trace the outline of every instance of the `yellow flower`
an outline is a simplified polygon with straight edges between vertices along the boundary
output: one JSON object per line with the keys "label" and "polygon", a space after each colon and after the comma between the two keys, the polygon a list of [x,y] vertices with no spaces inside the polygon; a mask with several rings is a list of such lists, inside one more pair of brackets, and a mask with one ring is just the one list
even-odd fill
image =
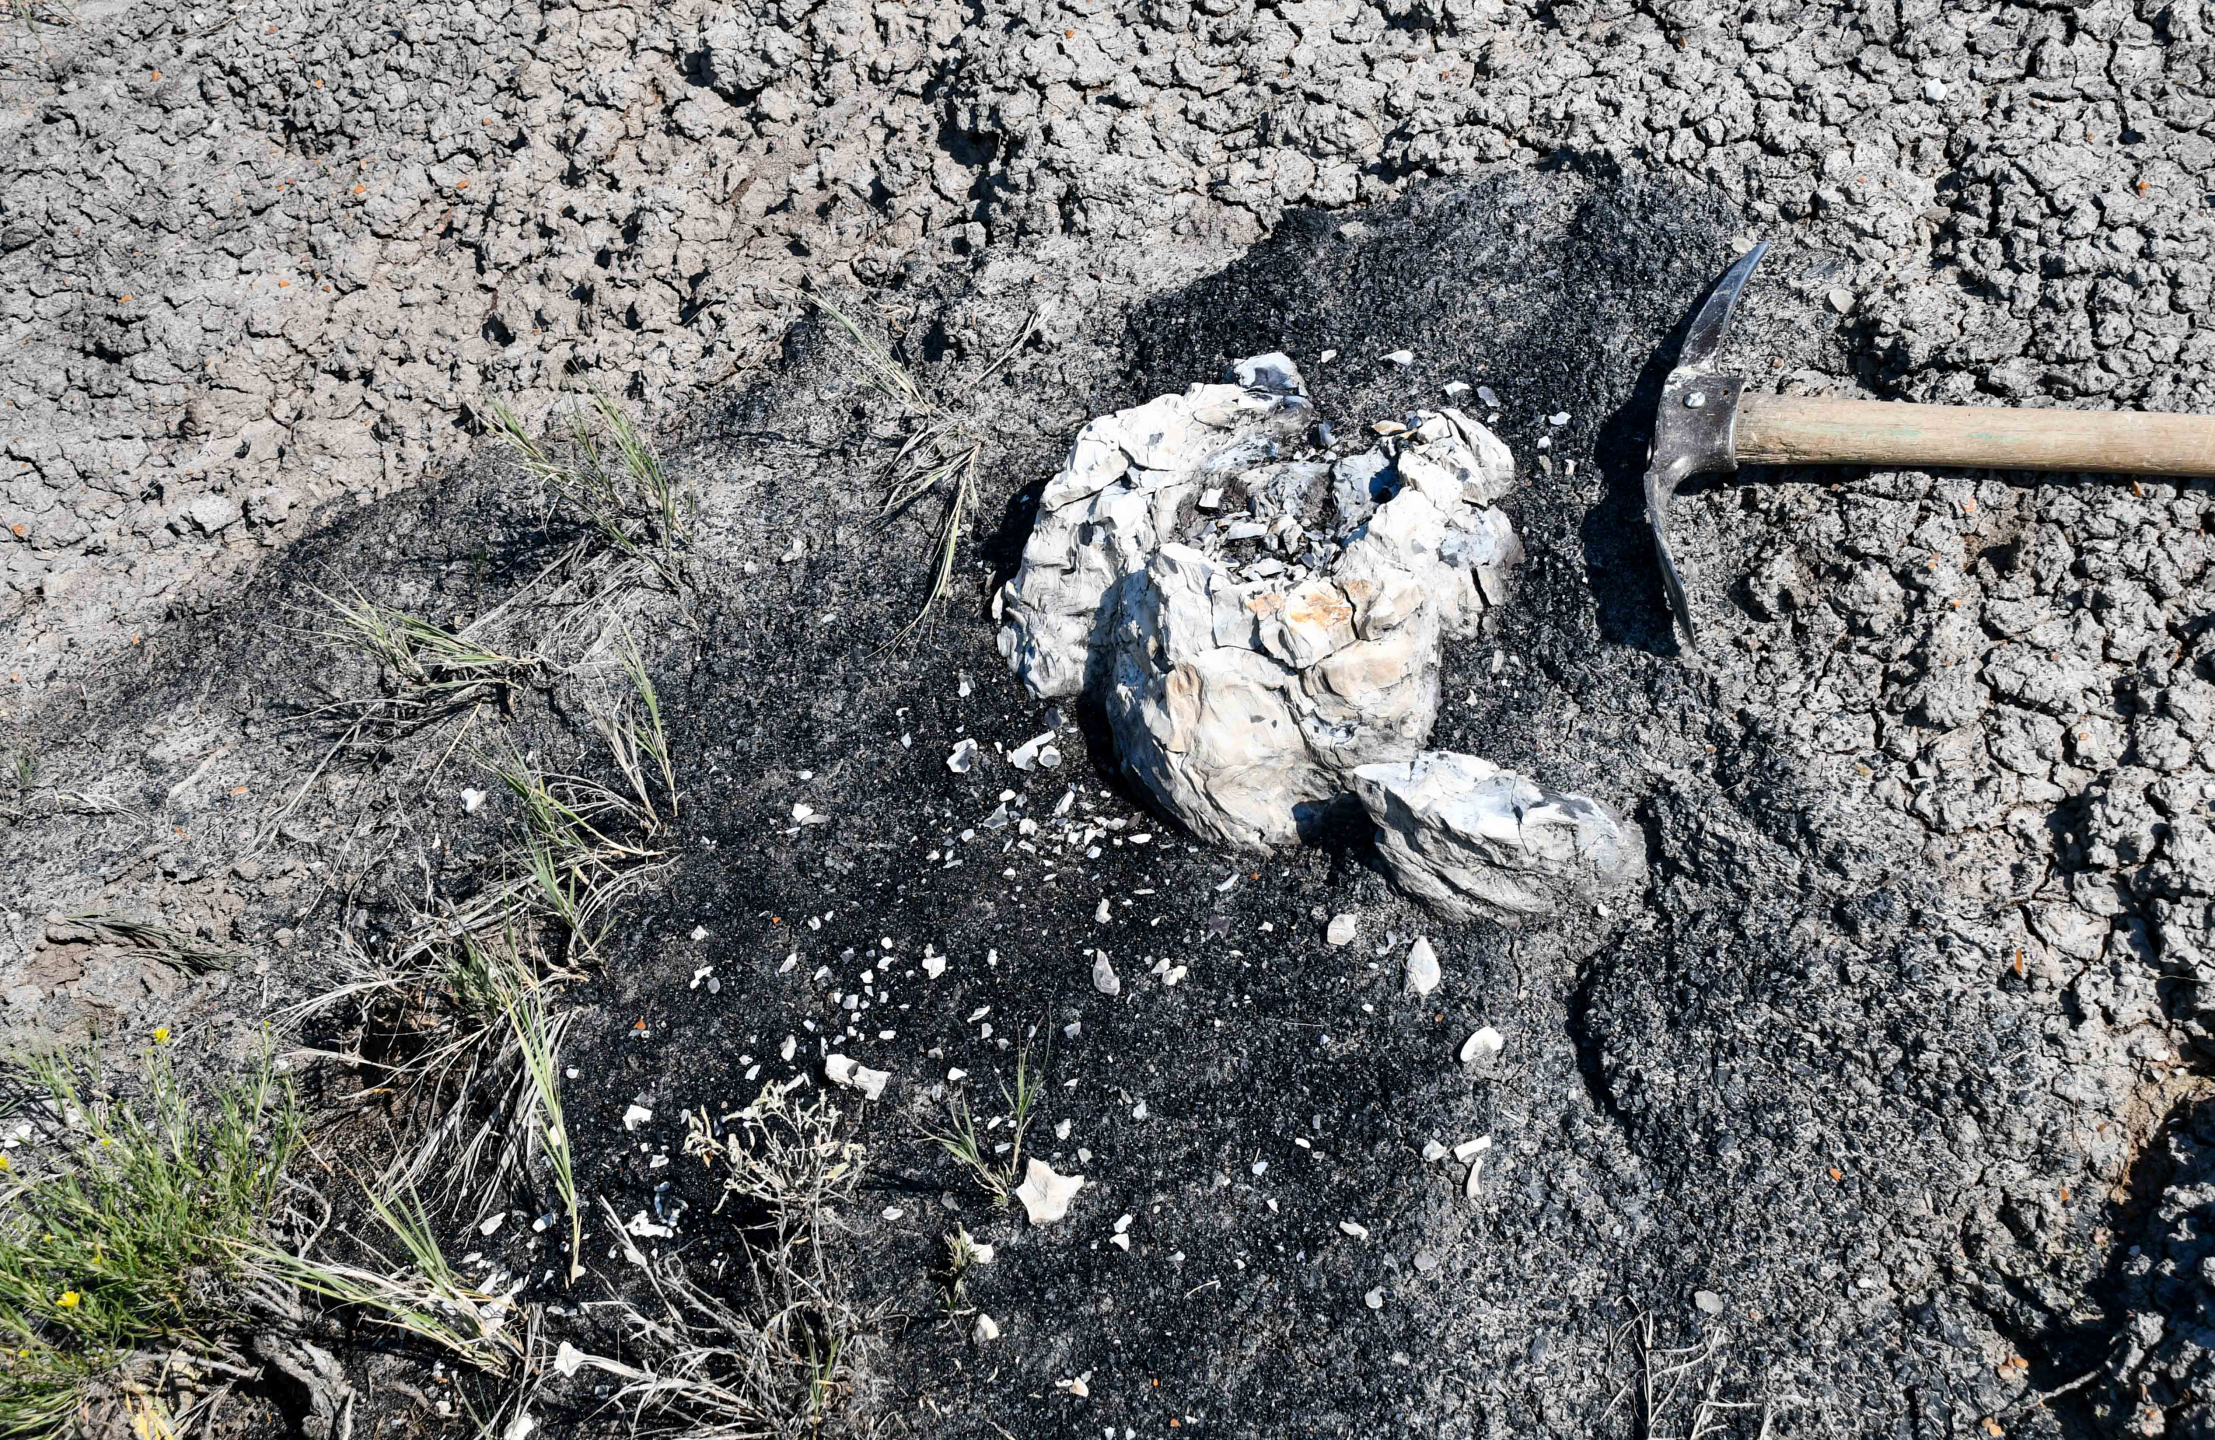
{"label": "yellow flower", "polygon": [[170,1037],[170,1031],[167,1026],[156,1027],[152,1034],[156,1043],[166,1043]]}
{"label": "yellow flower", "polygon": [[80,1294],[72,1290],[63,1292],[58,1303],[63,1308],[75,1308],[80,1302]]}
{"label": "yellow flower", "polygon": [[6,1172],[12,1169],[12,1163],[4,1153],[0,1153],[0,1173]]}

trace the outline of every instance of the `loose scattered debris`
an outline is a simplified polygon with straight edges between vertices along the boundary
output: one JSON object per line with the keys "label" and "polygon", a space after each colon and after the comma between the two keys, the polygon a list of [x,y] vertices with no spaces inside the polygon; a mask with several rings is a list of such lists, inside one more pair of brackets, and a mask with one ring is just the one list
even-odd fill
{"label": "loose scattered debris", "polygon": [[948,769],[957,774],[968,774],[974,765],[978,750],[978,742],[972,737],[963,739],[956,744],[946,762]]}
{"label": "loose scattered debris", "polygon": [[1112,998],[1122,993],[1122,983],[1112,966],[1106,952],[1097,952],[1091,970],[1091,980],[1094,987],[1099,993]]}
{"label": "loose scattered debris", "polygon": [[1326,942],[1335,947],[1342,947],[1351,943],[1356,936],[1358,926],[1356,916],[1341,913],[1332,917],[1326,931]]}

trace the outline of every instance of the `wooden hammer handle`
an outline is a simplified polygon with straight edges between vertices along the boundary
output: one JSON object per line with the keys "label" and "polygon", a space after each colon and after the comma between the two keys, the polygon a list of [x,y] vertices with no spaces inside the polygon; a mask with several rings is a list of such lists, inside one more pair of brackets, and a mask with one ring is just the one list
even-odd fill
{"label": "wooden hammer handle", "polygon": [[2215,416],[2144,412],[1953,406],[1748,394],[1741,397],[1736,425],[1736,457],[1741,464],[1864,464],[1915,467],[1973,467],[2215,477]]}

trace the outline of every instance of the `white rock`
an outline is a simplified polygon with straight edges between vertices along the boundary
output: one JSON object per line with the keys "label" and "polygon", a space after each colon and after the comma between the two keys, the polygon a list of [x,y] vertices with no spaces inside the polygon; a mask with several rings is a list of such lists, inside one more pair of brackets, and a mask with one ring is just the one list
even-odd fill
{"label": "white rock", "polygon": [[1109,1243],[1113,1245],[1127,1253],[1132,1243],[1131,1238],[1128,1234],[1119,1232],[1109,1236]]}
{"label": "white rock", "polygon": [[[1008,754],[1009,763],[1017,770],[1027,772],[1041,764],[1043,753],[1051,747],[1056,731],[1049,730],[1025,742]],[[1054,763],[1058,764],[1058,751]]]}
{"label": "white rock", "polygon": [[1095,922],[1103,924],[1108,923],[1113,919],[1110,901],[1102,897],[1095,912]]}
{"label": "white rock", "polygon": [[1343,1220],[1338,1224],[1341,1232],[1355,1239],[1367,1239],[1370,1233],[1366,1227],[1352,1220]]}
{"label": "white rock", "polygon": [[1328,944],[1337,947],[1342,947],[1352,942],[1357,933],[1358,923],[1355,916],[1348,914],[1338,914],[1329,921],[1325,937]]}
{"label": "white rock", "polygon": [[1441,982],[1442,972],[1437,955],[1427,938],[1418,938],[1410,947],[1406,955],[1404,987],[1407,993],[1419,996],[1426,996],[1434,991]]}
{"label": "white rock", "polygon": [[1398,366],[1404,367],[1412,365],[1415,357],[1411,350],[1402,349],[1387,354],[1381,357],[1383,361]]}
{"label": "white rock", "polygon": [[471,788],[465,788],[459,793],[466,814],[474,814],[487,798],[487,791]]}
{"label": "white rock", "polygon": [[504,1211],[490,1215],[482,1220],[478,1226],[481,1236],[489,1238],[501,1227],[507,1217]]}
{"label": "white rock", "polygon": [[825,1057],[824,1066],[826,1076],[836,1084],[862,1092],[871,1101],[879,1099],[890,1077],[889,1072],[869,1068],[840,1053],[835,1052]]}
{"label": "white rock", "polygon": [[1459,381],[1452,381],[1443,387],[1442,393],[1451,400],[1469,392],[1471,387],[1465,382]]}
{"label": "white rock", "polygon": [[1925,99],[1932,103],[1941,103],[1948,97],[1948,87],[1940,80],[1933,78],[1926,80],[1922,88]]}
{"label": "white rock", "polygon": [[1484,1136],[1465,1141],[1453,1148],[1453,1156],[1459,1162],[1466,1163],[1489,1150],[1492,1142],[1490,1136]]}
{"label": "white rock", "polygon": [[1381,1310],[1385,1302],[1384,1290],[1380,1287],[1372,1289],[1365,1294],[1364,1303],[1370,1310]]}
{"label": "white rock", "polygon": [[524,1440],[536,1430],[538,1421],[527,1412],[518,1412],[501,1431],[501,1440]]}
{"label": "white rock", "polygon": [[1643,868],[1643,845],[1599,802],[1580,796],[1545,791],[1526,778],[1477,757],[1430,750],[1408,760],[1364,766],[1354,772],[1354,792],[1377,827],[1377,849],[1401,887],[1447,917],[1462,920],[1482,918],[1509,925],[1558,912],[1568,904],[1631,881]]}
{"label": "white rock", "polygon": [[993,1341],[999,1338],[1001,1330],[998,1324],[989,1315],[980,1312],[973,1327],[972,1333],[975,1340],[980,1343]]}
{"label": "white rock", "polygon": [[1422,1157],[1426,1162],[1433,1163],[1445,1157],[1450,1153],[1447,1147],[1434,1138],[1425,1142],[1422,1151]]}
{"label": "white rock", "polygon": [[695,943],[707,939],[710,932],[703,926],[696,926],[689,934],[689,938]]}
{"label": "white rock", "polygon": [[1833,310],[1842,315],[1851,313],[1857,303],[1857,298],[1853,291],[1843,288],[1833,288],[1827,292],[1827,300]]}
{"label": "white rock", "polygon": [[1468,1037],[1459,1053],[1459,1061],[1465,1065],[1475,1062],[1488,1062],[1498,1056],[1504,1048],[1504,1036],[1495,1028],[1487,1026],[1481,1028]]}
{"label": "white rock", "polygon": [[633,1102],[627,1109],[623,1117],[623,1125],[626,1132],[635,1131],[638,1126],[651,1120],[654,1113],[650,1108]]}
{"label": "white rock", "polygon": [[1034,1157],[1027,1161],[1026,1178],[1014,1193],[1024,1206],[1029,1222],[1036,1227],[1064,1219],[1072,1199],[1086,1183],[1083,1175],[1062,1176],[1046,1163]]}
{"label": "white rock", "polygon": [[780,1058],[784,1061],[789,1063],[794,1057],[797,1047],[797,1036],[788,1033],[780,1049]]}
{"label": "white rock", "polygon": [[937,979],[945,972],[947,964],[947,957],[926,955],[921,962],[921,966],[927,978]]}
{"label": "white rock", "polygon": [[1097,952],[1091,971],[1092,984],[1099,993],[1110,997],[1119,996],[1122,991],[1122,985],[1105,952]]}
{"label": "white rock", "polygon": [[588,1357],[567,1340],[559,1344],[554,1362],[554,1367],[557,1373],[565,1378],[574,1376]]}
{"label": "white rock", "polygon": [[956,774],[967,774],[974,765],[978,749],[978,743],[972,736],[958,742],[947,759],[947,767]]}
{"label": "white rock", "polygon": [[625,1233],[638,1238],[671,1238],[675,1233],[672,1227],[652,1220],[647,1211],[642,1209],[637,1212],[625,1226]]}
{"label": "white rock", "polygon": [[1548,415],[1547,420],[1549,425],[1558,428],[1569,423],[1571,416],[1569,412],[1562,411]]}
{"label": "white rock", "polygon": [[1715,1292],[1703,1289],[1695,1291],[1694,1300],[1696,1307],[1703,1313],[1711,1316],[1720,1314],[1726,1306],[1723,1298]]}

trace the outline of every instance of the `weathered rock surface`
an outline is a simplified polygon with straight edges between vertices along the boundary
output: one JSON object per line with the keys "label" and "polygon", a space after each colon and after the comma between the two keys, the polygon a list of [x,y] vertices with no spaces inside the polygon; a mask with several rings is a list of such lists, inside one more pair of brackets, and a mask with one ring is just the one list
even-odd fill
{"label": "weathered rock surface", "polygon": [[1375,448],[1349,453],[1298,443],[1313,420],[1299,372],[1280,354],[1235,365],[1238,384],[1201,386],[1087,424],[1044,496],[1022,568],[1007,588],[1001,653],[1042,699],[1093,689],[1102,696],[1123,767],[1197,833],[1219,842],[1261,849],[1297,840],[1308,817],[1344,792],[1356,766],[1416,753],[1436,720],[1440,640],[1470,633],[1487,608],[1500,602],[1523,548],[1496,502],[1513,484],[1512,456],[1487,429],[1454,410],[1416,416]]}
{"label": "weathered rock surface", "polygon": [[1400,886],[1443,914],[1464,920],[1481,918],[1512,925],[1556,913],[1572,902],[1628,882],[1641,869],[1642,845],[1603,804],[1587,797],[1546,791],[1527,778],[1474,756],[1428,750],[1408,761],[1366,765],[1354,771],[1354,792],[1377,827],[1377,848]]}

